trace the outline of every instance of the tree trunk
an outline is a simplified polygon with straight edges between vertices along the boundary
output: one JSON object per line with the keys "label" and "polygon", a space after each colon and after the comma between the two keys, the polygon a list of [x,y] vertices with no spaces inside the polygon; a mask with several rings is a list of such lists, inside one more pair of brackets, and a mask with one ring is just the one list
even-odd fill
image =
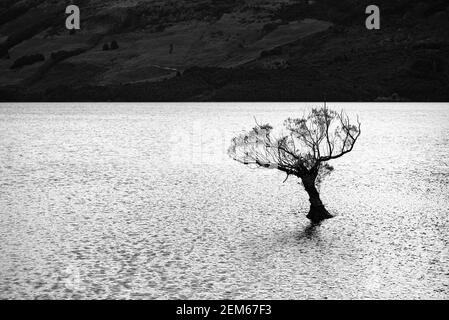
{"label": "tree trunk", "polygon": [[310,175],[311,176],[302,177],[302,181],[305,189],[309,196],[310,206],[310,210],[307,216],[313,223],[318,223],[326,219],[333,218],[330,214],[325,208],[320,198],[319,193],[315,186],[316,176]]}

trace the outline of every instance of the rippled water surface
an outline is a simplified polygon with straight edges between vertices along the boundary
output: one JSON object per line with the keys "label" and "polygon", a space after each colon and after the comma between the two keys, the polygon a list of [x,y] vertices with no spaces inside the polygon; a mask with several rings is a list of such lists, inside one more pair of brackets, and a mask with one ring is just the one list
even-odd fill
{"label": "rippled water surface", "polygon": [[254,120],[279,124],[286,117],[303,114],[304,104],[175,104],[157,105],[82,104],[28,105],[0,104],[0,298],[193,298],[264,298],[283,299],[316,298],[449,298],[449,104],[367,105],[335,104],[337,108],[344,107],[349,114],[359,114],[362,122],[362,135],[353,152],[333,162],[335,170],[321,188],[323,201],[336,217],[315,228],[310,227],[305,215],[308,209],[307,195],[293,178],[283,183],[285,175],[273,170],[251,169],[228,159],[226,150],[233,135],[254,125]]}

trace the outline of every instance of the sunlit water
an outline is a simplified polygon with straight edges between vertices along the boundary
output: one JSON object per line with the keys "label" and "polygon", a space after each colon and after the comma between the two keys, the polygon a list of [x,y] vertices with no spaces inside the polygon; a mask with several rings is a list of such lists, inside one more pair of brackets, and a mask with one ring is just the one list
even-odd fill
{"label": "sunlit water", "polygon": [[272,170],[251,169],[229,159],[226,150],[233,135],[254,125],[254,121],[278,124],[287,117],[303,114],[305,104],[153,104],[143,105],[93,104],[20,105],[0,104],[0,298],[148,298],[226,299],[249,298],[297,299],[302,298],[449,298],[449,104],[370,105],[334,104],[338,108],[343,107],[351,115],[358,114],[362,122],[362,135],[353,152],[333,162],[335,170],[321,188],[323,201],[336,217],[315,228],[310,228],[305,215],[308,209],[307,195],[292,177],[284,183],[285,174]]}

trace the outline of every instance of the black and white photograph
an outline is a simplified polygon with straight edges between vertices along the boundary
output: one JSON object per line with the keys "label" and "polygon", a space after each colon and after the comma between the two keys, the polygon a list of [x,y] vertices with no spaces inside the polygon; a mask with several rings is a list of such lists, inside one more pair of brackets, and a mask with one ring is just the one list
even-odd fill
{"label": "black and white photograph", "polygon": [[189,301],[366,300],[449,300],[449,2],[437,0],[343,0],[339,1],[321,0],[52,0],[0,0],[0,300],[163,300],[180,301],[170,314],[208,318],[215,313],[266,316],[276,312],[275,304],[266,303],[230,308],[189,307]]}

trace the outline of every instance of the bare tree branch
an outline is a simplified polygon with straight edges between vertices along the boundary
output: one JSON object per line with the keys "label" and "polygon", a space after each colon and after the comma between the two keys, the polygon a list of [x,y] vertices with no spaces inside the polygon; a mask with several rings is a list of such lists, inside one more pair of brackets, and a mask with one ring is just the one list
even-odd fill
{"label": "bare tree branch", "polygon": [[234,138],[228,152],[234,160],[247,165],[254,165],[264,168],[275,168],[286,173],[300,177],[308,175],[317,175],[322,163],[339,158],[352,151],[361,134],[361,124],[357,116],[357,125],[351,124],[348,116],[342,111],[338,113],[328,108],[326,103],[324,107],[311,109],[309,113],[300,118],[290,118],[284,121],[284,128],[288,131],[287,135],[274,136],[272,125],[266,124],[259,124],[255,118],[256,125],[252,130],[242,133]]}

